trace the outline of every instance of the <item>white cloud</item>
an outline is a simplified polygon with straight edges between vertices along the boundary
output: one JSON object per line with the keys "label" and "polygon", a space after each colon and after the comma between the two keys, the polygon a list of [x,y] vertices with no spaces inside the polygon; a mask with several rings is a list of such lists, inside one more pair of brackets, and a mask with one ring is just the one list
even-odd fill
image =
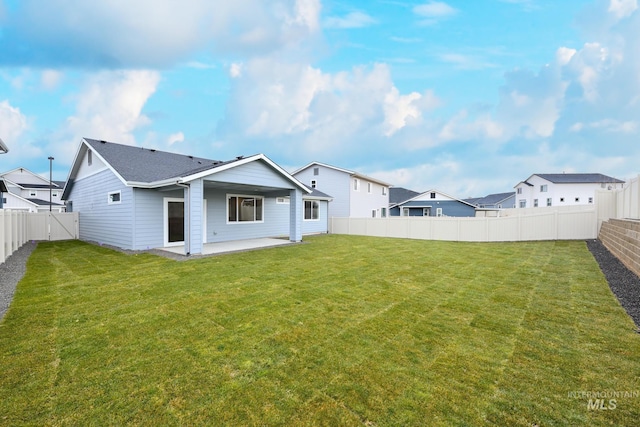
{"label": "white cloud", "polygon": [[52,90],[58,87],[62,78],[63,74],[56,70],[51,69],[47,69],[41,72],[41,86],[46,90]]}
{"label": "white cloud", "polygon": [[176,132],[178,133],[171,134],[167,139],[167,144],[170,146],[176,143],[183,142],[185,138],[183,132]]}
{"label": "white cloud", "polygon": [[608,12],[612,13],[615,17],[619,19],[630,16],[638,7],[637,0],[610,0]]}
{"label": "white cloud", "polygon": [[453,16],[459,11],[446,3],[437,1],[432,1],[427,3],[414,6],[412,10],[414,14],[421,18],[420,25],[432,25],[443,19]]}
{"label": "white cloud", "polygon": [[8,144],[15,144],[19,143],[19,138],[27,128],[27,120],[26,116],[22,114],[19,108],[11,106],[8,100],[4,100],[0,102],[0,137]]}
{"label": "white cloud", "polygon": [[242,64],[238,63],[232,63],[229,68],[229,76],[233,78],[236,78],[241,76],[242,72]]}
{"label": "white cloud", "polygon": [[60,152],[55,158],[65,159],[70,163],[80,140],[84,137],[97,138],[130,145],[137,144],[134,132],[149,124],[151,120],[141,112],[149,97],[155,92],[161,76],[156,71],[136,70],[131,71],[104,71],[89,75],[83,83],[79,93],[75,94],[73,99],[77,102],[75,114],[67,118],[63,126],[53,133],[52,140],[50,145]]}
{"label": "white cloud", "polygon": [[[302,39],[318,30],[319,0],[277,0],[266,2],[259,0],[239,0],[232,2],[212,2],[208,0],[192,0],[185,2],[159,2],[155,0],[74,2],[63,0],[23,0],[7,14],[6,23],[3,27],[3,48],[5,52],[0,61],[14,65],[60,65],[124,68],[171,65],[184,59],[193,52],[204,49],[216,52],[232,52],[236,55],[272,52],[289,45],[296,45]],[[26,46],[30,54],[23,54]]]}
{"label": "white cloud", "polygon": [[326,18],[324,22],[324,27],[327,28],[343,29],[360,28],[366,27],[375,24],[377,21],[369,15],[363,12],[358,11],[354,11],[343,17],[338,17],[334,16]]}

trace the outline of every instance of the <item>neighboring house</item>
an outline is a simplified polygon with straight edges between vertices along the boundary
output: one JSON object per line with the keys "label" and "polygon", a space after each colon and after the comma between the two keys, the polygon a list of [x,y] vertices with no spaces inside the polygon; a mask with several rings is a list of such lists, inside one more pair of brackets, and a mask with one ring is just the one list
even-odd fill
{"label": "neighboring house", "polygon": [[390,187],[389,190],[389,204],[390,206],[398,204],[419,195],[421,193],[401,187]]}
{"label": "neighboring house", "polygon": [[41,212],[50,210],[50,200],[51,202],[51,210],[55,212],[65,212],[65,207],[62,201],[63,183],[55,181],[49,184],[49,180],[24,168],[19,168],[0,174],[0,179],[3,180],[6,187],[6,192],[2,191],[1,203],[2,209],[21,210],[31,212]]}
{"label": "neighboring house", "polygon": [[317,162],[313,162],[291,173],[294,177],[309,187],[313,188],[331,195],[333,199],[329,207],[329,217],[386,217],[388,213],[389,199],[389,189],[390,185],[382,181],[345,169]]}
{"label": "neighboring house", "polygon": [[241,156],[229,161],[219,161],[96,140],[86,138],[81,141],[66,184],[63,197],[69,210],[80,214],[80,238],[132,250],[184,245],[185,255],[202,253],[202,244],[253,238],[287,236],[292,241],[300,241],[303,234],[328,232],[327,208],[330,197],[325,194],[314,193],[263,154],[246,157]]}
{"label": "neighboring house", "polygon": [[515,192],[507,192],[503,193],[490,194],[484,197],[464,199],[464,201],[482,209],[506,209],[515,207]]}
{"label": "neighboring house", "polygon": [[622,188],[624,181],[597,173],[562,173],[558,174],[534,174],[514,187],[516,191],[516,207],[521,208],[555,206],[586,205],[593,204],[596,190],[614,190]]}
{"label": "neighboring house", "polygon": [[459,217],[475,217],[475,206],[462,200],[458,199],[436,190],[430,190],[409,199],[391,206],[390,211],[390,216],[431,216],[440,217],[444,216]]}

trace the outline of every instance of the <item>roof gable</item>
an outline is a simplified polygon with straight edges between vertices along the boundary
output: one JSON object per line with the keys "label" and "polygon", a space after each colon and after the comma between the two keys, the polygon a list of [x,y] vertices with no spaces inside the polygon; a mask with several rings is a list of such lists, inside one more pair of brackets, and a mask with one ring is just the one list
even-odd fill
{"label": "roof gable", "polygon": [[330,169],[347,174],[350,176],[367,181],[368,181],[384,186],[390,187],[392,185],[385,182],[354,171],[326,164],[319,162],[312,162],[307,165],[292,172],[292,175],[300,174],[299,173],[312,167],[322,167]]}

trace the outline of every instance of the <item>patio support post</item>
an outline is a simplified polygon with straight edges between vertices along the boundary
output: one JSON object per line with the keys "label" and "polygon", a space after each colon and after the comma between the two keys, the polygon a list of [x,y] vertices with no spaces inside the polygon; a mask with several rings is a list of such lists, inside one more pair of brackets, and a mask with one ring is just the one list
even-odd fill
{"label": "patio support post", "polygon": [[298,242],[302,241],[303,208],[302,191],[299,189],[292,189],[290,192],[290,226],[289,237],[291,242]]}
{"label": "patio support post", "polygon": [[185,210],[188,202],[189,206],[188,213],[186,211],[184,216],[188,215],[188,221],[184,221],[189,224],[189,229],[185,231],[185,239],[188,233],[189,248],[187,248],[187,241],[185,241],[185,252],[192,254],[201,254],[203,246],[202,229],[203,231],[203,219],[202,215],[204,191],[202,178],[190,182],[190,188],[184,190],[190,192],[189,198],[185,197]]}

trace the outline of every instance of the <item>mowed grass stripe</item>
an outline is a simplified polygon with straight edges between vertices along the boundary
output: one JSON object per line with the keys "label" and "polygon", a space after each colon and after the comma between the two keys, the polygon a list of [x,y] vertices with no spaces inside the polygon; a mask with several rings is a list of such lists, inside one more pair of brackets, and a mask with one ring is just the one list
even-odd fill
{"label": "mowed grass stripe", "polygon": [[569,391],[638,389],[640,344],[632,322],[618,305],[584,242],[493,243],[489,244],[420,241],[329,235],[306,238],[306,244],[178,262],[146,254],[128,255],[79,242],[42,243],[34,253],[9,311],[0,325],[0,424],[318,425],[504,425],[629,424],[640,418],[638,399],[621,400],[614,411],[588,411],[586,400],[568,397]]}

